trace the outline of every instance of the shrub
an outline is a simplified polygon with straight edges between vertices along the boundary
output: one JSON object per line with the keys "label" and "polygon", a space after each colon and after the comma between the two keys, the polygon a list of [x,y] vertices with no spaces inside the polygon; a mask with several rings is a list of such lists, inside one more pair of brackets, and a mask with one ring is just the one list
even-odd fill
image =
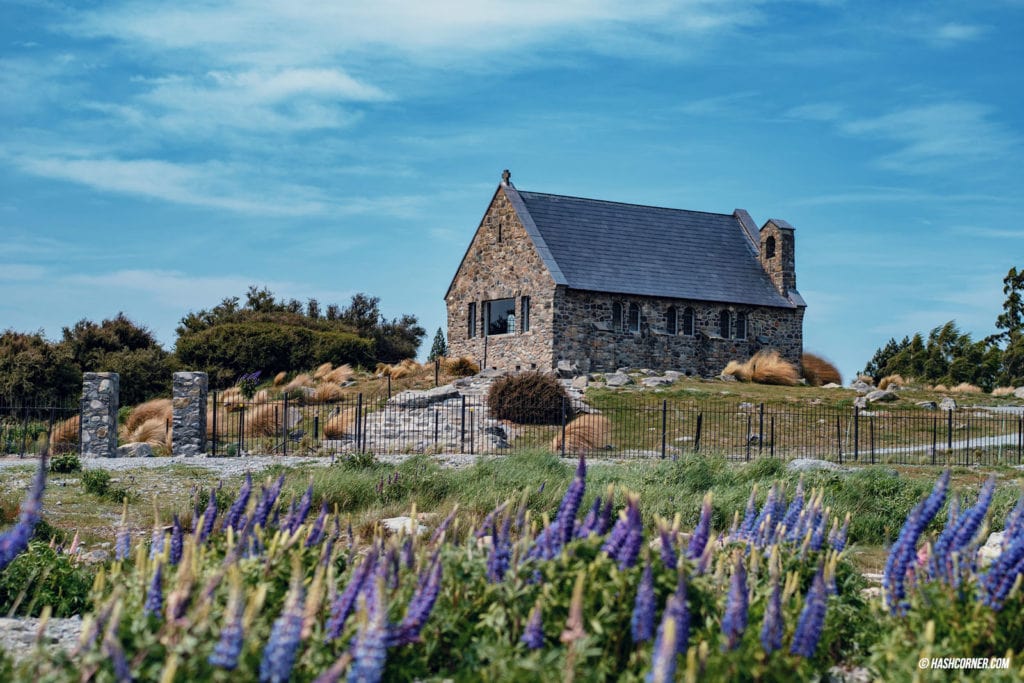
{"label": "shrub", "polygon": [[884,377],[879,381],[878,386],[879,389],[884,390],[891,387],[895,389],[901,387],[905,386],[909,383],[899,374],[892,374]]}
{"label": "shrub", "polygon": [[1000,387],[993,389],[991,393],[993,397],[1005,397],[1012,396],[1015,390],[1014,387]]}
{"label": "shrub", "polygon": [[954,393],[969,394],[978,394],[983,393],[983,390],[977,386],[966,382],[962,382],[951,388],[950,391]]}
{"label": "shrub", "polygon": [[566,412],[565,418],[571,417],[571,407],[566,391],[556,377],[539,372],[528,372],[519,374],[504,376],[493,383],[488,394],[487,403],[495,419],[509,420],[521,424],[560,424],[563,417],[563,407]]}
{"label": "shrub", "polygon": [[315,387],[312,396],[312,400],[317,403],[326,403],[340,400],[343,396],[343,392],[340,385],[328,382],[320,384]]}
{"label": "shrub", "polygon": [[134,497],[130,491],[123,487],[113,485],[109,471],[99,469],[83,470],[81,481],[86,492],[101,498],[107,499],[117,503],[132,500]]}
{"label": "shrub", "polygon": [[798,384],[799,375],[795,367],[790,363],[782,358],[776,350],[763,350],[758,352],[750,359],[743,363],[731,360],[721,374],[725,375],[732,375],[742,381],[752,381],[756,383],[791,386]]}
{"label": "shrub", "polygon": [[274,377],[273,382],[273,386],[277,387],[283,385],[288,374],[284,371],[279,371]]}
{"label": "shrub", "polygon": [[804,353],[802,357],[802,362],[803,376],[811,386],[820,386],[831,383],[842,384],[842,377],[835,365],[820,356],[809,353]]}
{"label": "shrub", "polygon": [[455,358],[446,358],[442,360],[444,370],[449,374],[456,377],[462,377],[473,376],[480,372],[480,368],[472,359],[466,356]]}
{"label": "shrub", "polygon": [[0,575],[0,614],[22,616],[38,616],[44,606],[51,605],[53,616],[63,618],[82,613],[91,607],[90,594],[94,578],[87,566],[39,541],[30,542],[28,549],[13,560]]}
{"label": "shrub", "polygon": [[0,334],[0,396],[17,403],[33,400],[49,402],[58,401],[81,391],[81,374],[69,352],[60,345],[49,344],[40,334],[25,334],[8,330]]}
{"label": "shrub", "polygon": [[64,453],[52,457],[50,461],[50,471],[54,473],[68,473],[81,471],[82,468],[80,459],[76,453]]}
{"label": "shrub", "polygon": [[[579,416],[565,426],[565,451],[576,453],[602,449],[609,445],[611,438],[611,424],[607,417],[600,415],[587,414]],[[562,448],[562,435],[560,431],[554,438],[551,445],[552,451],[559,452]]]}
{"label": "shrub", "polygon": [[325,362],[318,366],[313,373],[313,377],[317,380],[321,380],[329,373],[333,370],[333,365],[329,362]]}

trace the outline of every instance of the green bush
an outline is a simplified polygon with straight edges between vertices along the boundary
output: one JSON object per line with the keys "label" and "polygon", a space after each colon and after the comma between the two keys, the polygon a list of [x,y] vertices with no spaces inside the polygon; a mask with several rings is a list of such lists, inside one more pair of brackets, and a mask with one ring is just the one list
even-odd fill
{"label": "green bush", "polygon": [[82,468],[80,459],[76,453],[64,453],[52,457],[50,461],[50,471],[54,473],[68,473],[81,471]]}
{"label": "green bush", "polygon": [[520,424],[560,424],[563,417],[567,420],[572,418],[571,407],[567,393],[555,376],[537,372],[527,372],[503,377],[493,383],[488,394],[487,402],[495,419],[507,420]]}
{"label": "green bush", "polygon": [[30,543],[28,549],[13,560],[0,574],[0,614],[22,616],[38,616],[44,606],[50,605],[54,617],[67,617],[81,613],[90,608],[90,593],[94,578],[92,572],[86,567],[67,555],[59,554],[46,543],[35,541]]}
{"label": "green bush", "polygon": [[111,475],[108,471],[100,469],[92,469],[83,471],[81,479],[85,491],[93,495],[119,503],[132,500],[134,496],[127,488],[112,485]]}

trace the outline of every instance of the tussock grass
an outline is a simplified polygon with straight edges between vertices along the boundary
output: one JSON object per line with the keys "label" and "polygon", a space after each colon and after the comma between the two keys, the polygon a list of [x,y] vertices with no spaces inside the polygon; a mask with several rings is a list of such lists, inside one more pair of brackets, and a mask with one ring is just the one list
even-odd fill
{"label": "tussock grass", "polygon": [[[602,449],[611,442],[611,424],[607,417],[602,415],[583,414],[567,424],[565,430],[565,450],[572,453],[593,451]],[[560,430],[554,438],[551,445],[551,451],[560,452],[562,448],[562,435]]]}
{"label": "tussock grass", "polygon": [[152,399],[133,408],[124,426],[126,432],[131,433],[138,429],[141,425],[150,420],[156,418],[163,420],[171,419],[173,410],[171,400],[166,398]]}
{"label": "tussock grass", "polygon": [[62,421],[55,424],[50,435],[49,442],[51,453],[55,454],[77,449],[78,444],[80,423],[80,416],[76,415],[68,419]]}
{"label": "tussock grass", "polygon": [[283,387],[283,391],[288,392],[295,391],[302,387],[310,387],[314,384],[312,377],[306,373],[301,373],[295,377]]}
{"label": "tussock grass", "polygon": [[446,358],[442,359],[442,365],[447,373],[456,377],[463,377],[475,375],[480,372],[479,366],[468,356],[453,358]]}
{"label": "tussock grass", "polygon": [[220,393],[218,397],[219,402],[225,405],[231,405],[240,403],[244,400],[241,391],[238,387],[229,387],[229,388]]}
{"label": "tussock grass", "polygon": [[283,385],[287,377],[287,373],[283,371],[276,373],[273,379],[273,387],[279,387]]}
{"label": "tussock grass", "polygon": [[325,362],[316,368],[312,375],[315,380],[321,380],[325,378],[333,369],[333,364],[329,362]]}
{"label": "tussock grass", "polygon": [[146,443],[152,446],[162,446],[171,447],[172,434],[173,430],[168,428],[168,423],[166,419],[162,417],[153,417],[140,424],[133,430],[127,433],[125,437],[127,441],[135,443]]}
{"label": "tussock grass", "polygon": [[891,387],[892,389],[908,386],[909,382],[899,374],[895,373],[884,377],[879,381],[878,386],[879,389],[884,390]]}
{"label": "tussock grass", "polygon": [[799,382],[799,375],[795,366],[782,358],[776,350],[764,350],[758,352],[745,362],[730,361],[721,374],[734,376],[741,381],[750,381],[762,384],[793,386]]}
{"label": "tussock grass", "polygon": [[314,388],[311,398],[312,402],[317,403],[325,403],[334,402],[340,400],[344,394],[342,388],[337,384],[326,382],[318,385]]}
{"label": "tussock grass", "polygon": [[328,418],[325,422],[322,429],[324,437],[330,439],[336,439],[352,432],[355,424],[356,414],[356,408],[348,408]]}
{"label": "tussock grass", "polygon": [[941,392],[945,393],[951,391],[945,385],[940,383],[935,385],[932,390],[936,392]]}
{"label": "tussock grass", "polygon": [[802,374],[810,386],[820,386],[831,383],[842,385],[842,378],[840,373],[833,363],[818,355],[810,353],[804,353],[801,360],[802,370]]}
{"label": "tussock grass", "polygon": [[324,377],[324,381],[339,384],[343,384],[352,378],[354,371],[350,364],[346,363],[328,372]]}
{"label": "tussock grass", "polygon": [[266,389],[261,389],[255,393],[252,400],[256,403],[265,403],[270,401],[271,397],[270,392]]}
{"label": "tussock grass", "polygon": [[875,379],[871,376],[862,374],[857,376],[856,381],[860,381],[873,386],[875,385]]}
{"label": "tussock grass", "polygon": [[1003,397],[1012,396],[1015,390],[1015,387],[997,387],[992,390],[991,395],[994,397]]}
{"label": "tussock grass", "polygon": [[962,382],[951,388],[950,391],[954,393],[965,394],[980,394],[984,392],[980,387],[966,382]]}

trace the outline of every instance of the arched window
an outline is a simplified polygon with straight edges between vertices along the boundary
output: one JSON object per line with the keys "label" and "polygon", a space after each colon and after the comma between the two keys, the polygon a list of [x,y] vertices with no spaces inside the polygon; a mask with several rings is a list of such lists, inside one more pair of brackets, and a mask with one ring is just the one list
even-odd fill
{"label": "arched window", "polygon": [[614,302],[612,305],[612,329],[619,332],[622,328],[623,318],[623,305],[619,302]]}
{"label": "arched window", "polygon": [[682,325],[682,334],[688,336],[694,335],[695,331],[695,316],[693,307],[688,307],[683,310]]}
{"label": "arched window", "polygon": [[629,332],[634,333],[638,333],[640,330],[640,310],[638,305],[632,302],[629,307]]}
{"label": "arched window", "polygon": [[722,338],[730,338],[731,318],[730,311],[724,309],[720,311],[719,322],[719,336]]}
{"label": "arched window", "polygon": [[743,312],[737,312],[735,318],[735,338],[743,340],[747,339],[747,315]]}
{"label": "arched window", "polygon": [[776,252],[776,241],[774,236],[768,236],[765,242],[765,257],[770,259],[774,257]]}
{"label": "arched window", "polygon": [[678,328],[677,309],[673,306],[669,306],[666,313],[666,330],[667,334],[674,335],[678,333]]}

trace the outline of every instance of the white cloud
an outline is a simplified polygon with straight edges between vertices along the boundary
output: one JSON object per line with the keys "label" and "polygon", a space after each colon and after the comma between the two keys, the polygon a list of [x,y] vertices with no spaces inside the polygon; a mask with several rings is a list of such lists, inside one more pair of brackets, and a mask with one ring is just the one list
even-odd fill
{"label": "white cloud", "polygon": [[982,36],[986,31],[985,27],[979,25],[950,22],[937,27],[932,35],[933,40],[939,43],[947,44],[967,42],[974,40]]}
{"label": "white cloud", "polygon": [[878,162],[884,167],[911,172],[929,171],[967,163],[988,162],[1006,155],[1020,143],[1018,135],[1000,122],[993,120],[991,108],[977,103],[952,101],[902,109],[875,117],[849,121],[840,125],[842,131],[853,136],[885,140],[895,143],[898,149],[881,157]]}

